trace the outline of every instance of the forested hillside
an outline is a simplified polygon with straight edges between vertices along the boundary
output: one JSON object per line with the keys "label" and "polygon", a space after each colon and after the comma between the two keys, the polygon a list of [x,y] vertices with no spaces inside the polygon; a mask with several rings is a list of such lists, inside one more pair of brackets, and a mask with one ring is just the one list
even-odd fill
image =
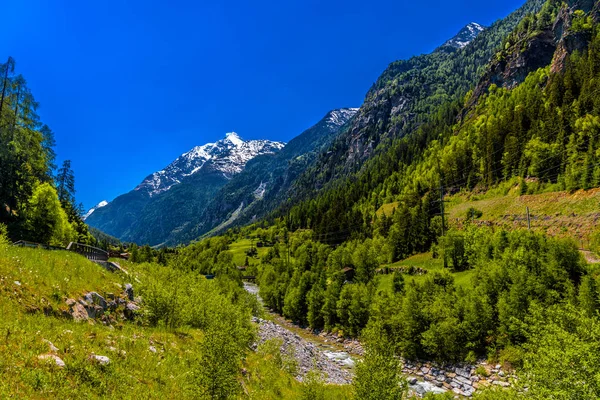
{"label": "forested hillside", "polygon": [[[351,178],[337,181],[333,188],[321,192],[312,200],[303,202],[292,208],[289,214],[291,229],[311,227],[321,236],[344,240],[352,235],[367,237],[382,229],[386,236],[398,237],[393,248],[403,247],[404,237],[421,237],[404,251],[394,251],[390,258],[394,261],[416,250],[427,250],[441,226],[439,219],[442,211],[440,199],[443,194],[464,189],[483,190],[513,177],[535,178],[538,190],[588,188],[594,185],[597,173],[595,127],[598,112],[595,98],[597,66],[597,27],[595,10],[567,12],[560,2],[548,2],[539,14],[525,18],[504,42],[503,50],[495,56],[497,60],[518,56],[522,58],[517,75],[508,62],[503,73],[516,78],[526,72],[529,59],[539,53],[522,52],[522,49],[534,48],[549,36],[553,38],[549,45],[552,50],[546,67],[531,72],[518,87],[512,81],[502,88],[484,77],[475,91],[469,92],[465,98],[444,104],[411,135],[395,140],[378,154],[367,161],[360,172]],[[400,201],[394,217],[377,218],[376,212],[383,204]],[[417,229],[421,235],[407,234],[407,229]],[[496,69],[493,62],[486,76]],[[567,28],[556,31],[558,24]]]}
{"label": "forested hillside", "polygon": [[296,187],[295,197],[302,199],[306,196],[312,196],[319,189],[329,183],[334,186],[344,179],[363,168],[363,162],[372,155],[384,152],[396,139],[413,134],[419,127],[428,122],[436,121],[435,115],[454,101],[462,101],[464,95],[473,88],[484,73],[487,65],[506,37],[528,13],[538,11],[544,2],[543,0],[528,0],[521,8],[478,34],[474,40],[464,47],[442,46],[432,53],[394,62],[386,69],[366,95],[364,103],[348,130],[334,142],[328,152],[322,154],[315,165],[300,178],[301,184]]}

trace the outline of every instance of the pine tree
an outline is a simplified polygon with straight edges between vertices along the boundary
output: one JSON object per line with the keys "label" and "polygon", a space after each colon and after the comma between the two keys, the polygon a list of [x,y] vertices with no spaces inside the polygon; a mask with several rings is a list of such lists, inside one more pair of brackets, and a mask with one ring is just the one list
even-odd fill
{"label": "pine tree", "polygon": [[2,123],[5,100],[9,92],[9,88],[11,79],[11,74],[14,73],[15,67],[15,61],[12,57],[8,57],[7,63],[0,64],[0,73],[2,76],[2,90],[0,98],[0,132],[2,131],[3,125]]}
{"label": "pine tree", "polygon": [[56,178],[56,183],[57,191],[59,199],[64,206],[68,204],[73,205],[75,201],[75,181],[74,174],[71,168],[71,160],[65,160],[62,165],[62,166],[58,171]]}

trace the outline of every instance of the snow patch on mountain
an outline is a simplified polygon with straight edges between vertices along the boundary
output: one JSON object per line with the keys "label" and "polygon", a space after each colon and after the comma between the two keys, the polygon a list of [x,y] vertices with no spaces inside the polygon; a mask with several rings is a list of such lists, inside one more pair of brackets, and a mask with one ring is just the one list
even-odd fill
{"label": "snow patch on mountain", "polygon": [[256,199],[261,200],[264,198],[264,195],[266,191],[266,183],[261,181],[261,183],[259,186],[253,193]]}
{"label": "snow patch on mountain", "polygon": [[104,200],[93,207],[86,213],[85,212],[84,216],[81,218],[85,221],[92,213],[98,209],[108,205],[108,202]]}
{"label": "snow patch on mountain", "polygon": [[446,42],[442,47],[448,46],[453,47],[458,49],[462,49],[475,39],[480,33],[486,29],[485,27],[477,23],[473,22],[462,28],[456,36]]}
{"label": "snow patch on mountain", "polygon": [[166,191],[178,184],[185,178],[203,170],[220,172],[228,179],[242,171],[248,161],[259,155],[275,153],[284,147],[285,143],[262,140],[245,141],[235,132],[227,133],[225,138],[214,143],[210,143],[196,147],[179,157],[164,169],[156,172],[147,177],[142,183],[135,188],[136,191],[145,191],[151,197]]}
{"label": "snow patch on mountain", "polygon": [[331,111],[326,118],[326,122],[330,127],[334,127],[338,128],[344,124],[358,112],[360,108],[345,108]]}

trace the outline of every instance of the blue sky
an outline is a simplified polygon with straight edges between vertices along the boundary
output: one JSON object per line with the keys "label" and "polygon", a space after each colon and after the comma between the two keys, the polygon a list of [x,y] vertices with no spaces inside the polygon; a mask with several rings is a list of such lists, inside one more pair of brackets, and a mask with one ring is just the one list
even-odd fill
{"label": "blue sky", "polygon": [[87,209],[103,199],[109,200],[132,189],[151,172],[161,169],[182,153],[197,145],[218,140],[231,130],[246,139],[266,139],[288,141],[316,122],[332,108],[359,107],[368,89],[390,62],[431,51],[471,21],[488,25],[519,7],[524,0],[366,1],[315,1],[309,0],[216,2],[179,0],[164,1],[138,0],[73,1],[69,0],[20,0],[3,4],[2,11],[0,58],[14,57],[40,105],[40,117],[55,131],[59,160],[71,159],[76,174],[77,198]]}

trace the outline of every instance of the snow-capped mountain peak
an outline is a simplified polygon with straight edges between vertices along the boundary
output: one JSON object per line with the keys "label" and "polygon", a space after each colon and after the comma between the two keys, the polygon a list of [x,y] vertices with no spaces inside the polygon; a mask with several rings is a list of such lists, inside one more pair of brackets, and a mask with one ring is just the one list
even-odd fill
{"label": "snow-capped mountain peak", "polygon": [[85,212],[84,216],[81,218],[85,221],[92,213],[98,209],[108,205],[108,202],[105,200],[103,200],[95,206],[93,207],[86,213]]}
{"label": "snow-capped mountain peak", "polygon": [[226,133],[225,138],[214,143],[210,143],[196,147],[182,155],[164,169],[148,176],[135,190],[144,191],[151,197],[166,191],[178,184],[184,179],[201,171],[222,173],[228,179],[242,171],[248,161],[257,156],[263,154],[275,153],[284,147],[284,143],[265,140],[255,140],[245,141],[235,132]]}
{"label": "snow-capped mountain peak", "polygon": [[471,22],[461,29],[458,34],[451,39],[446,42],[442,47],[446,47],[447,46],[459,49],[462,49],[475,39],[480,33],[486,29],[485,27],[475,22]]}
{"label": "snow-capped mountain peak", "polygon": [[241,146],[244,142],[237,133],[233,132],[231,132],[226,134],[226,139],[236,146]]}

